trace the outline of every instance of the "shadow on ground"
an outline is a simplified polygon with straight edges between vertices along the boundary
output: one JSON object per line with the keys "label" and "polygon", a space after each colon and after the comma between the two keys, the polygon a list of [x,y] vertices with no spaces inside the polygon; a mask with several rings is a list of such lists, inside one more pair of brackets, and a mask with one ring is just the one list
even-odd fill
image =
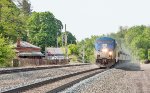
{"label": "shadow on ground", "polygon": [[125,70],[128,71],[144,71],[142,70],[141,69],[140,63],[130,62],[125,62],[123,63],[117,63],[114,67],[114,68],[119,69]]}

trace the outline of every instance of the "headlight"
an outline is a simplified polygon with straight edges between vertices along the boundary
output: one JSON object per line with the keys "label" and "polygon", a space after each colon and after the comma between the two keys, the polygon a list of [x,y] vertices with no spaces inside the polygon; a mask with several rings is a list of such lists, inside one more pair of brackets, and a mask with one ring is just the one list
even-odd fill
{"label": "headlight", "polygon": [[109,52],[109,55],[112,55],[112,52]]}
{"label": "headlight", "polygon": [[102,52],[108,52],[108,49],[104,48],[106,49],[102,49]]}

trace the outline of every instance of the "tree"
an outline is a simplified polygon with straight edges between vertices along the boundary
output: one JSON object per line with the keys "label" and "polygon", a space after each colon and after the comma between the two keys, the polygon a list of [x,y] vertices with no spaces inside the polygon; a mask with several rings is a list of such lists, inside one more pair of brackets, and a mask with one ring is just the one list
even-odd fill
{"label": "tree", "polygon": [[68,45],[69,51],[70,53],[68,54],[73,55],[78,55],[79,53],[78,54],[78,49],[76,44],[70,44]]}
{"label": "tree", "polygon": [[95,57],[94,52],[95,48],[94,45],[96,38],[100,37],[102,36],[91,36],[91,38],[87,38],[77,43],[78,50],[79,52],[78,56],[81,61],[82,59],[82,55],[83,57],[82,51],[83,53],[83,47],[84,49],[85,54],[84,52],[85,55],[84,58],[85,58],[85,62],[91,63],[89,62],[95,62]]}
{"label": "tree", "polygon": [[39,12],[33,12],[31,15],[31,16],[28,21],[28,25],[29,37],[30,42],[38,46],[42,47],[42,51],[44,51],[45,47],[47,47],[51,46],[56,47],[57,45],[57,37],[61,35],[61,30],[63,27],[63,26],[60,20],[56,19],[54,15],[52,13],[48,12],[43,12],[37,13]]}
{"label": "tree", "polygon": [[132,42],[132,40],[133,40],[137,37],[139,36],[137,35],[141,35],[146,27],[147,26],[142,26],[144,25],[140,26],[134,26],[128,29],[127,33],[125,35],[125,40],[127,45],[128,45],[129,47]]}
{"label": "tree", "polygon": [[148,50],[150,46],[149,43],[150,45],[149,41],[150,43],[150,33],[149,35],[150,31],[150,28],[142,25],[140,26],[135,26],[128,29],[128,31],[125,36],[126,43],[132,51],[132,54],[137,56],[141,59],[146,59],[148,56]]}
{"label": "tree", "polygon": [[11,64],[12,59],[15,57],[15,53],[14,50],[13,50],[11,45],[8,44],[11,43],[0,35],[0,67],[10,66]]}
{"label": "tree", "polygon": [[30,4],[29,0],[17,0],[19,8],[20,8],[24,15],[30,15],[32,10],[31,8],[31,4]]}
{"label": "tree", "polygon": [[142,48],[139,48],[137,53],[138,53],[140,59],[146,59],[146,50]]}
{"label": "tree", "polygon": [[[150,27],[142,25],[140,26],[134,26],[126,29],[126,27],[124,30],[124,27],[120,27],[119,32],[110,34],[110,36],[115,38],[120,44],[118,45],[122,45],[121,46],[123,49],[125,48],[127,48],[131,51],[128,52],[132,54],[129,54],[135,57],[133,58],[146,59],[148,58],[148,50],[150,47]],[[122,46],[123,44],[125,47]]]}
{"label": "tree", "polygon": [[1,0],[0,3],[0,34],[4,35],[3,36],[3,37],[8,38],[14,42],[15,42],[18,36],[21,36],[25,33],[21,30],[25,29],[23,27],[23,21],[21,19],[23,18],[20,16],[20,12],[19,8],[17,8],[15,4],[10,0]]}
{"label": "tree", "polygon": [[75,36],[73,36],[71,32],[67,31],[66,34],[67,32],[67,43],[70,44],[76,44],[76,40]]}
{"label": "tree", "polygon": [[28,30],[27,21],[31,14],[32,9],[31,8],[31,2],[30,4],[29,0],[14,0],[14,3],[15,1],[17,6],[20,10],[20,16],[23,23],[22,26],[25,28],[21,29],[23,30],[21,31],[25,33],[21,36],[23,41],[28,41],[29,40],[28,35]]}
{"label": "tree", "polygon": [[[76,38],[71,32],[67,31],[65,32],[62,32],[61,34],[58,38],[59,45],[62,46],[65,45],[65,33],[67,34],[67,42],[68,46],[70,44],[76,44]],[[64,45],[62,45],[62,44],[63,44]]]}

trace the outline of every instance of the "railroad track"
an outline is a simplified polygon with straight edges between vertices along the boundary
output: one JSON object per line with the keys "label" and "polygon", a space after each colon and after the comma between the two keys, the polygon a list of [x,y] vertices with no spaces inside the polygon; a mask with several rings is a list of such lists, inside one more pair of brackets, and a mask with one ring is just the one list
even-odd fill
{"label": "railroad track", "polygon": [[51,93],[56,93],[61,91],[81,81],[85,79],[95,75],[102,72],[107,70],[108,69],[102,69],[96,68],[92,69],[83,71],[77,72],[70,74],[65,75],[58,77],[52,79],[46,80],[32,84],[16,88],[1,92],[4,93],[18,93],[22,92],[27,93],[25,92],[30,93],[36,93],[38,90],[38,93],[46,93],[44,92]]}
{"label": "railroad track", "polygon": [[8,74],[20,72],[24,72],[38,70],[47,69],[58,68],[65,67],[78,66],[87,65],[91,65],[89,64],[88,64],[84,63],[86,64],[81,64],[67,65],[60,65],[50,66],[36,67],[20,68],[11,69],[1,70],[0,71],[0,75],[3,74]]}

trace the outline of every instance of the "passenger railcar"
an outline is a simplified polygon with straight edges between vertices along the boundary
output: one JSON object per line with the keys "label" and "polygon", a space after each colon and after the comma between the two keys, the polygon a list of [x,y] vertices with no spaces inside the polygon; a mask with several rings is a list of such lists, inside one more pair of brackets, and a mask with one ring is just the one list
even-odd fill
{"label": "passenger railcar", "polygon": [[96,57],[96,64],[100,66],[98,67],[110,67],[115,64],[115,63],[120,61],[124,62],[125,61],[129,61],[130,59],[129,55],[122,51],[122,50],[117,44],[115,39],[107,37],[100,37],[102,38],[97,38],[95,43]]}

